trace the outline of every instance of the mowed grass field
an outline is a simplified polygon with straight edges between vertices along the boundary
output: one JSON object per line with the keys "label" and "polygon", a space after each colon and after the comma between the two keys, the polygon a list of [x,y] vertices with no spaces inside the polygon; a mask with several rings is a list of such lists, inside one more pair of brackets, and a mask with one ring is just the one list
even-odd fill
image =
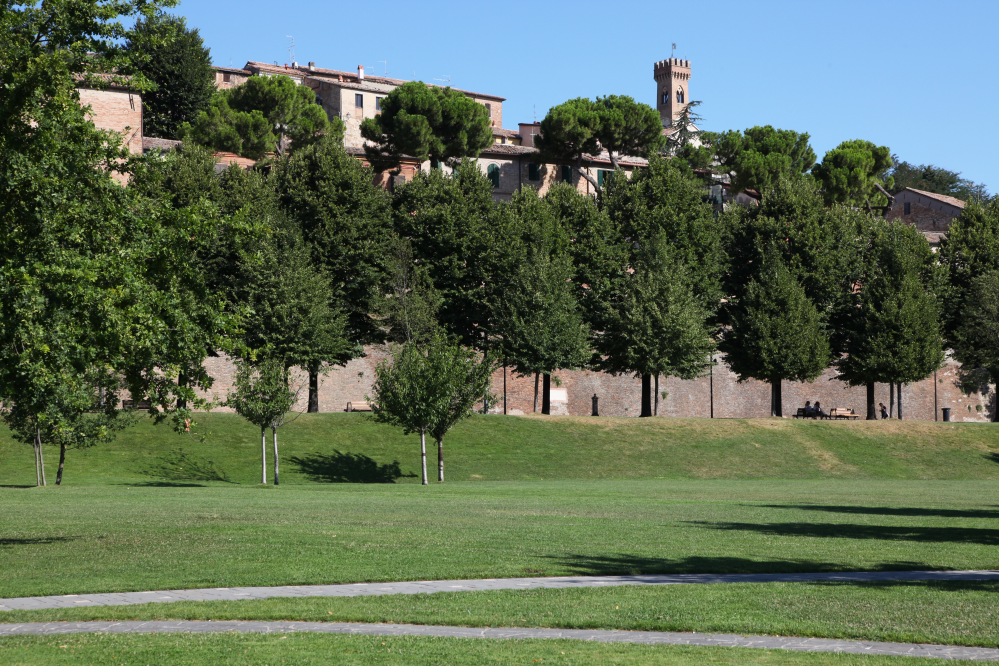
{"label": "mowed grass field", "polygon": [[[989,424],[886,422],[476,417],[457,428],[445,443],[447,484],[417,485],[418,440],[356,414],[306,415],[280,431],[282,486],[259,485],[259,433],[233,415],[208,415],[198,423],[204,442],[143,421],[109,445],[69,452],[65,486],[35,489],[31,449],[0,433],[0,597],[178,588],[587,574],[999,568],[999,431]],[[777,584],[486,592],[348,599],[282,599],[21,612],[0,614],[0,622],[102,619],[270,619],[762,633],[999,646],[999,585],[975,583]],[[161,636],[16,638],[0,640],[0,663],[281,663],[328,663],[327,655],[339,652],[336,663],[630,663],[895,664],[893,659],[723,649],[585,645],[539,641],[482,641],[320,636]],[[57,451],[46,449],[49,484],[54,482]]]}

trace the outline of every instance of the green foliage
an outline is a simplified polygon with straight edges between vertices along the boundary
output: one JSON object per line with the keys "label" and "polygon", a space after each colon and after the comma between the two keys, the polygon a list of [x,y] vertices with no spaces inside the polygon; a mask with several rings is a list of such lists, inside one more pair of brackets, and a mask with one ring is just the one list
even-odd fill
{"label": "green foliage", "polygon": [[938,268],[925,237],[912,226],[881,220],[873,220],[868,231],[864,274],[861,278],[859,303],[846,323],[847,330],[846,355],[836,363],[842,378],[853,386],[881,382],[907,383],[922,380],[939,368],[944,358],[940,325],[938,295],[941,284]]}
{"label": "green foliage", "polygon": [[368,160],[377,172],[398,168],[402,155],[418,158],[422,161],[430,160],[434,165],[441,163],[452,165],[466,157],[477,157],[481,151],[493,142],[489,113],[486,108],[460,91],[428,85],[418,81],[411,81],[395,88],[381,101],[381,113],[373,118],[366,118],[361,125],[362,136],[375,145],[365,146]]}
{"label": "green foliage", "polygon": [[297,400],[298,393],[289,386],[289,371],[280,358],[270,358],[254,363],[246,361],[237,361],[237,371],[232,388],[226,400],[226,406],[233,408],[239,415],[262,430],[269,428],[276,429],[282,425],[286,416]]}
{"label": "green foliage", "polygon": [[757,265],[743,295],[731,311],[731,329],[724,334],[719,346],[724,353],[726,362],[742,381],[752,378],[775,384],[782,380],[813,381],[828,367],[830,359],[829,341],[821,329],[819,314],[802,287],[787,268],[777,252],[771,249]]}
{"label": "green foliage", "polygon": [[490,308],[496,286],[495,271],[509,253],[509,213],[493,201],[491,183],[473,161],[463,161],[450,176],[436,169],[416,174],[413,180],[395,192],[392,203],[396,234],[410,239],[414,258],[427,272],[442,302],[438,315],[440,323],[450,335],[456,336],[469,346],[482,349],[487,345]]}
{"label": "green foliage", "polygon": [[385,276],[385,262],[391,227],[387,194],[373,183],[371,170],[347,153],[335,137],[327,136],[322,140],[295,152],[276,169],[276,185],[282,206],[289,216],[300,223],[304,239],[311,246],[314,260],[326,269],[339,306],[347,315],[349,338],[358,343],[376,342],[382,338],[378,322],[369,316],[374,310],[373,301],[381,291]]}
{"label": "green foliage", "polygon": [[884,205],[887,201],[877,188],[878,184],[890,192],[894,184],[888,169],[893,165],[889,147],[877,146],[869,141],[859,140],[843,141],[837,148],[827,152],[821,163],[815,166],[812,173],[823,189],[825,199],[828,204],[837,203],[860,207],[869,202],[873,205]]}
{"label": "green foliage", "polygon": [[376,309],[387,340],[398,343],[426,343],[440,330],[436,315],[442,302],[425,267],[415,260],[409,239],[393,235],[389,248],[390,253],[387,258],[388,292]]}
{"label": "green foliage", "polygon": [[126,48],[131,54],[140,56],[136,61],[136,70],[157,87],[144,93],[142,98],[143,135],[170,139],[179,139],[182,124],[195,122],[199,114],[207,109],[215,90],[214,73],[210,54],[196,28],[188,28],[185,18],[160,13],[137,21],[128,38]]}
{"label": "green foliage", "polygon": [[327,134],[342,143],[343,123],[338,119],[331,123],[322,107],[316,103],[315,93],[307,86],[297,85],[287,76],[252,76],[241,86],[217,92],[207,110],[200,113],[193,124],[184,124],[182,131],[184,137],[220,151],[227,151],[252,159],[260,159],[271,150],[281,156],[287,151],[300,150],[315,143]]}
{"label": "green foliage", "polygon": [[695,148],[695,144],[705,142],[709,137],[717,136],[713,133],[705,133],[698,129],[696,124],[704,120],[695,110],[700,105],[701,101],[691,101],[683,107],[676,119],[668,127],[668,133],[663,139],[662,148],[662,155],[669,157],[680,156],[702,162],[706,159],[706,163],[710,164],[713,160],[713,154],[704,145]]}
{"label": "green foliage", "polygon": [[661,148],[664,143],[661,118],[656,110],[645,104],[639,103],[629,96],[610,95],[596,99],[595,104],[599,118],[599,126],[597,137],[603,149],[607,150],[615,167],[617,155],[639,156],[647,158]]}
{"label": "green foliage", "polygon": [[974,199],[980,202],[989,198],[989,194],[986,185],[962,178],[960,172],[956,172],[932,165],[915,165],[901,160],[893,154],[892,159],[894,163],[889,172],[895,185],[888,190],[893,194],[897,194],[906,188],[910,188],[955,197],[966,201]]}
{"label": "green foliage", "polygon": [[961,214],[950,223],[946,237],[941,240],[939,260],[947,273],[948,295],[944,303],[945,328],[949,335],[959,326],[965,302],[975,280],[988,273],[999,270],[999,199],[995,198],[987,202],[981,203],[974,201],[968,202]]}
{"label": "green foliage", "polygon": [[732,130],[715,136],[711,146],[721,166],[716,168],[725,172],[735,172],[732,184],[735,191],[754,190],[762,195],[773,189],[781,179],[792,179],[808,172],[816,163],[816,155],[809,143],[809,134],[775,128],[769,125],[749,128],[742,132]]}
{"label": "green foliage", "polygon": [[692,283],[696,273],[687,266],[678,251],[669,242],[665,234],[661,233],[642,242],[642,248],[633,255],[633,271],[622,280],[620,299],[613,303],[604,329],[595,334],[595,342],[599,356],[595,358],[595,367],[615,374],[662,375],[691,379],[699,376],[707,366],[707,355],[715,349],[707,321],[709,314]]}
{"label": "green foliage", "polygon": [[960,319],[950,338],[955,357],[966,369],[985,368],[993,382],[999,375],[999,272],[991,271],[975,278],[966,294]]}

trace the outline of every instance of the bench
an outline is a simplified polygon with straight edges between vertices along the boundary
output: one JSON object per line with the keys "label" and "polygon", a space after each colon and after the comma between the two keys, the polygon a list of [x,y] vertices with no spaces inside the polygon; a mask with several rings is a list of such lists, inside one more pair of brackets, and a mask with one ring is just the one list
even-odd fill
{"label": "bench", "polygon": [[137,404],[135,400],[128,400],[122,399],[122,409],[132,409],[143,410],[147,411],[151,409],[151,402],[148,400],[141,400]]}
{"label": "bench", "polygon": [[807,414],[805,408],[798,408],[796,414],[793,415],[793,418],[797,419],[802,418],[815,418],[814,414]]}
{"label": "bench", "polygon": [[829,412],[829,418],[834,419],[859,419],[859,415],[854,412],[853,409],[835,408]]}
{"label": "bench", "polygon": [[346,412],[370,412],[374,410],[371,404],[365,401],[351,401],[347,403]]}

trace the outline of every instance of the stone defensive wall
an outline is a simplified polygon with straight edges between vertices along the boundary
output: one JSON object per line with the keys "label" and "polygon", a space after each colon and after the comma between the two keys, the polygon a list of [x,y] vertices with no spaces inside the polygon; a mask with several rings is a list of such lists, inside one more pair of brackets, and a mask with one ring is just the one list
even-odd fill
{"label": "stone defensive wall", "polygon": [[[658,416],[671,417],[760,418],[770,415],[770,386],[754,380],[739,383],[735,374],[716,356],[716,365],[703,377],[687,381],[671,377],[660,380],[660,393],[667,392],[667,397],[659,400]],[[592,413],[593,396],[597,395],[599,416],[636,417],[640,414],[641,383],[640,378],[582,370],[556,372],[552,381],[552,414],[588,416]],[[909,420],[943,420],[942,408],[950,407],[952,421],[988,421],[995,406],[994,386],[963,393],[960,378],[960,365],[949,359],[935,375],[917,383],[905,385],[902,390],[903,418]],[[319,412],[344,412],[348,402],[362,402],[371,392],[376,366],[387,355],[383,347],[367,347],[365,356],[329,370],[325,376],[320,376]],[[863,419],[866,415],[866,387],[851,387],[836,378],[835,370],[829,369],[813,383],[784,382],[782,386],[783,413],[789,418],[807,401],[819,401],[825,411],[835,408],[853,409]],[[505,373],[507,414],[531,414],[534,403],[534,377],[518,377],[512,370],[500,368],[494,373],[492,391],[497,401],[489,406],[490,413],[503,414]],[[208,358],[206,369],[216,381],[206,396],[224,400],[233,382],[235,367],[227,357]],[[300,392],[296,410],[305,412],[308,395],[308,378],[304,372],[298,371],[293,374],[293,384]],[[876,384],[876,401],[889,405],[889,388],[887,384]],[[538,412],[542,408],[539,383]],[[232,411],[227,408],[216,408],[212,411]]]}

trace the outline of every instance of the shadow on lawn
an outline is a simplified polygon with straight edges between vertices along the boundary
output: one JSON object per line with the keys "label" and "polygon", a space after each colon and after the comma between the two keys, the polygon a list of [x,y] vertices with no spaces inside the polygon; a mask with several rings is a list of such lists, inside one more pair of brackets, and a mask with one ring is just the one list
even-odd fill
{"label": "shadow on lawn", "polygon": [[999,518],[999,509],[982,509],[958,510],[923,508],[895,507],[874,507],[830,505],[763,505],[764,508],[791,509],[837,513],[871,515],[962,518],[978,518],[995,519]]}
{"label": "shadow on lawn", "polygon": [[[218,481],[232,483],[227,474],[221,467],[211,460],[187,453],[180,447],[156,459],[155,463],[148,469],[143,471],[145,475],[166,479],[168,483],[198,481]],[[150,482],[151,485],[159,482]]]}
{"label": "shadow on lawn", "polygon": [[591,556],[577,554],[565,556],[546,556],[578,574],[599,576],[609,575],[670,574],[697,573],[717,574],[730,573],[808,573],[864,570],[869,571],[929,570],[937,568],[926,564],[907,561],[884,562],[878,565],[861,569],[854,567],[846,567],[840,563],[822,562],[802,559],[770,560],[761,561],[737,557],[690,557],[673,560],[624,554]]}
{"label": "shadow on lawn", "polygon": [[995,452],[991,452],[993,453],[984,454],[983,458],[984,457],[994,463],[999,464],[999,453]]}
{"label": "shadow on lawn", "polygon": [[11,546],[43,545],[66,542],[77,540],[77,537],[42,537],[38,538],[0,538],[0,547]]}
{"label": "shadow on lawn", "polygon": [[403,474],[398,461],[380,465],[373,459],[363,454],[345,453],[335,450],[333,454],[314,453],[301,456],[292,456],[288,458],[289,462],[298,466],[302,474],[317,482],[338,483],[393,483],[399,478],[417,476],[413,474]]}
{"label": "shadow on lawn", "polygon": [[182,482],[162,481],[150,481],[146,482],[124,483],[116,485],[131,487],[158,487],[181,488],[201,488],[208,487],[203,484],[197,483]]}
{"label": "shadow on lawn", "polygon": [[999,529],[948,527],[893,526],[858,524],[802,523],[777,523],[765,524],[743,523],[714,523],[698,521],[687,523],[711,529],[730,531],[751,531],[770,536],[783,536],[898,541],[932,542],[941,543],[966,543],[993,546],[999,545]]}

